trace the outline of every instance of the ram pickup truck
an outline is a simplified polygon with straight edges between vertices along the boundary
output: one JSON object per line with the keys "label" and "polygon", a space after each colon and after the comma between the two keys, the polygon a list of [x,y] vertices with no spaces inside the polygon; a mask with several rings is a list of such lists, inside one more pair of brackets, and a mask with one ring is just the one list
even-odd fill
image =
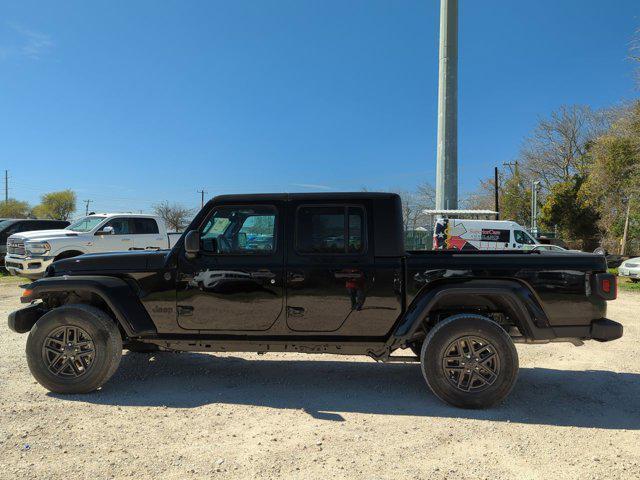
{"label": "ram pickup truck", "polygon": [[207,203],[171,250],[94,254],[53,262],[43,278],[25,286],[21,301],[30,305],[9,315],[9,327],[16,332],[29,333],[26,351],[28,365],[35,379],[54,393],[80,393],[92,391],[103,385],[117,369],[124,348],[136,352],[152,350],[195,351],[295,352],[365,355],[382,362],[419,361],[426,383],[439,398],[457,407],[485,408],[503,400],[512,389],[518,373],[518,356],[514,343],[608,341],[622,337],[622,325],[606,318],[606,302],[616,297],[616,277],[608,273],[603,255],[542,252],[404,251],[401,201],[397,195],[385,193],[334,193],[330,194],[267,194],[218,196]]}
{"label": "ram pickup truck", "polygon": [[152,215],[107,213],[88,215],[63,229],[22,232],[12,235],[7,239],[7,254],[5,258],[5,267],[13,275],[34,279],[41,277],[49,265],[57,260],[74,257],[82,254],[117,251],[157,249],[169,249],[178,238],[167,234],[164,222],[158,217]]}

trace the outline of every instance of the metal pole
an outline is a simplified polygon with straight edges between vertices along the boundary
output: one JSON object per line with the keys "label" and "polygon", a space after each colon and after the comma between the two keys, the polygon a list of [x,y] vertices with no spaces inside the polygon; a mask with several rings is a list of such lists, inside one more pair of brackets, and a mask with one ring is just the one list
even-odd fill
{"label": "metal pole", "polygon": [[499,205],[499,173],[497,165],[494,169],[494,202],[496,214],[496,220],[500,220]]}
{"label": "metal pole", "polygon": [[537,230],[537,193],[538,187],[540,183],[539,181],[532,181],[531,208],[531,232],[536,238],[538,233]]}
{"label": "metal pole", "polygon": [[625,253],[627,237],[629,220],[630,213],[631,197],[629,197],[627,205],[623,235],[621,242],[620,255],[624,255]]}
{"label": "metal pole", "polygon": [[457,104],[458,24],[458,0],[441,0],[440,21],[439,70],[438,113],[437,161],[436,184],[436,209],[458,209],[457,141]]}
{"label": "metal pole", "polygon": [[5,203],[8,203],[8,170],[5,170]]}

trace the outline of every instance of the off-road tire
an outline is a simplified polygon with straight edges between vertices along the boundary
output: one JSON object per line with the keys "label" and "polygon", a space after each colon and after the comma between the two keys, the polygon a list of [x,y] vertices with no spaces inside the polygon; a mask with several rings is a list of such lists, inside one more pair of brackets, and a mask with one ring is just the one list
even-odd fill
{"label": "off-road tire", "polygon": [[[39,319],[29,333],[26,346],[27,363],[34,378],[44,387],[52,392],[66,394],[88,393],[97,389],[106,383],[118,368],[122,354],[122,340],[120,332],[114,320],[102,310],[92,306],[80,304],[71,304],[56,308],[48,312]],[[92,342],[94,354],[90,364],[81,375],[73,378],[56,375],[50,370],[45,357],[44,348],[45,342],[51,334],[62,327],[77,327],[87,333]]]}
{"label": "off-road tire", "polygon": [[[490,319],[480,315],[468,314],[458,314],[450,317],[436,324],[429,332],[423,344],[420,357],[422,373],[428,385],[434,394],[443,401],[457,407],[472,409],[488,408],[502,401],[509,395],[516,381],[519,367],[517,351],[513,342],[505,330]],[[498,372],[491,384],[480,387],[476,390],[463,391],[456,383],[456,377],[450,379],[449,375],[458,375],[454,369],[445,372],[445,359],[457,358],[446,356],[459,339],[474,338],[485,341],[491,348],[483,354],[493,351],[497,357]],[[477,383],[483,381],[477,375],[473,377],[473,369],[466,379],[475,378]],[[480,364],[479,371],[488,375],[488,371]]]}

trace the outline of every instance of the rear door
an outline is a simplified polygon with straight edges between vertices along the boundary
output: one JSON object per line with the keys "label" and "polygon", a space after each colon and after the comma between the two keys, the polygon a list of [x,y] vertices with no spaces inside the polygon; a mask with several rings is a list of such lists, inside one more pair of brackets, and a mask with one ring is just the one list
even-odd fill
{"label": "rear door", "polygon": [[133,220],[134,244],[134,248],[138,250],[167,248],[168,244],[168,239],[162,236],[156,219],[152,218],[138,218],[134,217]]}
{"label": "rear door", "polygon": [[286,224],[294,227],[293,235],[288,235],[287,282],[287,325],[289,329],[298,332],[334,332],[340,330],[351,315],[367,308],[367,293],[372,285],[375,266],[372,249],[368,248],[367,233],[367,210],[364,204],[342,204],[298,203],[292,202],[289,211],[290,221]]}

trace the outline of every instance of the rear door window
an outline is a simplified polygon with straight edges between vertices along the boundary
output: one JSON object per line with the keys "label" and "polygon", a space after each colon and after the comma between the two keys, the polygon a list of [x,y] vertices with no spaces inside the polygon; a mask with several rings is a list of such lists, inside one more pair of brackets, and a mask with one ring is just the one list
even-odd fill
{"label": "rear door window", "polygon": [[155,219],[149,218],[133,218],[134,228],[134,234],[159,234],[159,228],[157,223]]}
{"label": "rear door window", "polygon": [[302,254],[356,254],[364,252],[365,246],[364,209],[360,207],[348,206],[302,206],[297,210],[296,227],[296,250]]}

